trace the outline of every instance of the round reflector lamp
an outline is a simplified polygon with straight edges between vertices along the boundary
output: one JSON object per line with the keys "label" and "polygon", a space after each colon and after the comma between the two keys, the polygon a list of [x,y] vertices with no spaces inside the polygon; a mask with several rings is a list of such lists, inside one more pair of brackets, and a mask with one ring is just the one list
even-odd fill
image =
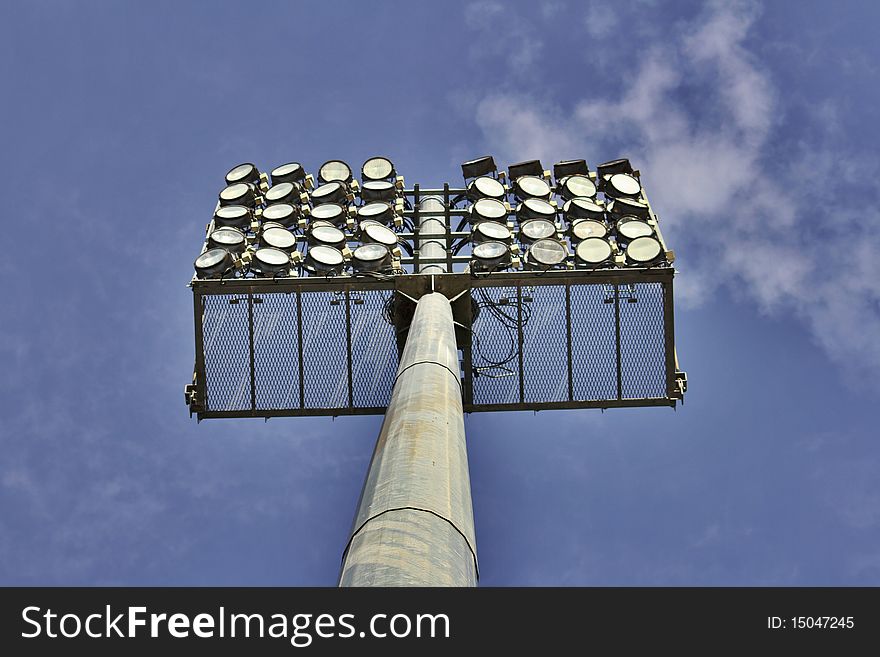
{"label": "round reflector lamp", "polygon": [[311,199],[314,206],[330,203],[343,204],[346,199],[346,187],[339,182],[333,181],[317,187],[311,192]]}
{"label": "round reflector lamp", "polygon": [[295,206],[287,203],[279,203],[270,205],[263,210],[262,217],[263,221],[268,221],[275,222],[286,227],[294,226],[298,218],[299,214]]}
{"label": "round reflector lamp", "polygon": [[255,190],[254,186],[248,183],[235,183],[224,188],[219,195],[219,201],[222,206],[233,205],[241,205],[251,207],[255,206]]}
{"label": "round reflector lamp", "polygon": [[365,243],[375,243],[384,245],[387,247],[392,248],[398,244],[398,238],[395,232],[383,225],[372,221],[365,221],[360,224],[360,233],[361,241]]}
{"label": "round reflector lamp", "polygon": [[220,227],[213,231],[208,238],[208,243],[211,248],[222,248],[235,255],[243,253],[247,245],[244,233],[238,229],[233,227]]}
{"label": "round reflector lamp", "polygon": [[393,183],[386,180],[367,180],[361,185],[360,194],[362,201],[366,203],[377,201],[391,202],[396,197],[397,191]]}
{"label": "round reflector lamp", "polygon": [[509,248],[506,244],[499,242],[484,242],[473,247],[471,265],[473,269],[482,270],[492,270],[509,264],[510,257]]}
{"label": "round reflector lamp", "polygon": [[638,180],[634,176],[624,173],[617,173],[610,176],[604,188],[605,194],[610,196],[619,198],[622,197],[637,198],[641,192],[641,186]]}
{"label": "round reflector lamp", "polygon": [[612,260],[613,250],[611,246],[606,240],[599,237],[589,237],[580,242],[576,248],[575,253],[578,263],[587,267],[598,267],[607,264]]}
{"label": "round reflector lamp", "polygon": [[476,244],[493,241],[498,242],[508,243],[512,241],[512,234],[506,224],[494,221],[483,221],[474,226],[471,237],[472,242]]}
{"label": "round reflector lamp", "polygon": [[251,163],[243,163],[232,168],[225,176],[226,184],[230,185],[238,183],[259,183],[259,172],[255,165]]}
{"label": "round reflector lamp", "polygon": [[388,248],[382,244],[374,243],[369,243],[362,245],[355,249],[352,255],[352,260],[354,268],[358,271],[377,271],[388,268],[391,264],[391,254]]}
{"label": "round reflector lamp", "polygon": [[662,248],[658,240],[652,237],[646,236],[642,236],[631,241],[627,246],[625,252],[627,263],[634,265],[646,265],[654,263],[662,259]]}
{"label": "round reflector lamp", "polygon": [[267,276],[273,276],[281,274],[288,274],[291,266],[289,254],[281,250],[269,247],[256,249],[251,267],[256,269],[260,273]]}
{"label": "round reflector lamp", "polygon": [[352,179],[352,173],[350,167],[344,162],[340,160],[330,160],[321,165],[319,172],[319,178],[323,183],[338,182],[348,184]]}
{"label": "round reflector lamp", "polygon": [[555,223],[544,219],[534,219],[525,222],[520,225],[520,240],[525,243],[531,243],[556,236],[556,227]]}
{"label": "round reflector lamp", "polygon": [[289,203],[299,200],[299,191],[297,183],[283,182],[269,188],[265,193],[265,199],[268,204]]}
{"label": "round reflector lamp", "polygon": [[647,218],[649,215],[649,209],[646,204],[637,200],[625,197],[621,197],[613,200],[608,207],[611,214],[617,216],[633,215],[640,218]]}
{"label": "round reflector lamp", "polygon": [[346,214],[345,208],[341,205],[334,203],[327,203],[313,208],[310,215],[312,221],[326,221],[337,226],[341,225],[345,222]]}
{"label": "round reflector lamp", "polygon": [[336,248],[342,248],[345,244],[346,240],[345,235],[340,229],[328,224],[316,224],[311,227],[308,234],[308,241],[310,245],[324,245]]}
{"label": "round reflector lamp", "polygon": [[595,197],[597,192],[597,188],[594,182],[589,177],[581,175],[572,175],[562,181],[560,188],[560,194],[566,200],[577,197]]}
{"label": "round reflector lamp", "polygon": [[625,244],[640,237],[653,236],[654,230],[649,224],[634,217],[625,217],[616,223],[617,242],[621,244]]}
{"label": "round reflector lamp", "polygon": [[392,222],[394,215],[392,207],[388,203],[382,202],[373,202],[358,208],[357,215],[359,220],[372,220],[387,224]]}
{"label": "round reflector lamp", "polygon": [[474,224],[480,221],[505,221],[507,216],[507,209],[503,202],[490,198],[483,198],[476,201],[469,209],[470,215],[470,223]]}
{"label": "round reflector lamp", "polygon": [[544,219],[550,221],[555,220],[556,212],[556,208],[548,202],[544,200],[535,198],[530,198],[525,200],[516,207],[516,215],[519,222],[522,223],[535,219]]}
{"label": "round reflector lamp", "polygon": [[337,249],[330,246],[322,245],[314,245],[309,248],[306,254],[305,265],[308,270],[318,274],[325,274],[330,273],[337,274],[342,271],[344,264],[344,259],[342,253]]}
{"label": "round reflector lamp", "polygon": [[247,207],[238,205],[231,205],[227,206],[221,206],[215,213],[213,219],[216,226],[226,226],[235,227],[244,230],[248,229],[253,219],[253,213],[251,209]]}
{"label": "round reflector lamp", "polygon": [[542,268],[550,268],[557,267],[565,261],[567,254],[566,249],[563,243],[554,239],[543,239],[536,242],[529,248],[528,255],[528,260],[531,265]]}
{"label": "round reflector lamp", "polygon": [[395,175],[395,171],[393,163],[389,159],[382,157],[375,157],[369,159],[363,164],[361,172],[364,180],[376,181],[387,180]]}
{"label": "round reflector lamp", "polygon": [[499,181],[494,178],[487,176],[483,176],[474,179],[467,187],[467,195],[468,199],[474,202],[482,198],[487,198],[499,200],[503,200],[506,195],[504,187]]}
{"label": "round reflector lamp", "polygon": [[563,213],[567,221],[572,222],[578,219],[589,219],[600,220],[604,219],[606,209],[589,198],[581,197],[575,197],[565,202],[563,209]]}
{"label": "round reflector lamp", "polygon": [[523,200],[530,198],[545,199],[549,199],[552,193],[550,186],[545,180],[536,176],[523,176],[515,180],[514,187],[514,192],[517,198]]}
{"label": "round reflector lamp", "polygon": [[260,242],[263,246],[277,249],[289,253],[295,249],[296,243],[296,239],[293,233],[282,227],[278,226],[271,226],[263,229],[260,235]]}
{"label": "round reflector lamp", "polygon": [[296,162],[291,162],[279,166],[272,170],[270,174],[272,185],[276,185],[283,182],[298,183],[305,179],[306,174],[304,169],[300,163]]}
{"label": "round reflector lamp", "polygon": [[578,241],[593,238],[604,238],[607,234],[608,230],[605,224],[599,221],[585,219],[575,222],[570,228],[570,234],[573,240]]}
{"label": "round reflector lamp", "polygon": [[206,251],[197,257],[194,263],[195,272],[199,278],[208,278],[219,277],[230,270],[233,264],[233,256],[225,248],[214,248]]}

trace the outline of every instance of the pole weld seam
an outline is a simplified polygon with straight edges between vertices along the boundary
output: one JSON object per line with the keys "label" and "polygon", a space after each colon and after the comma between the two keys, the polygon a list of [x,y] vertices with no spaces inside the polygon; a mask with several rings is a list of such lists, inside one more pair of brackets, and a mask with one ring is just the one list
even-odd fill
{"label": "pole weld seam", "polygon": [[461,378],[460,373],[452,371],[447,365],[440,362],[431,360],[423,360],[412,363],[399,372],[395,378],[392,386],[396,386],[398,379],[402,376],[404,372],[417,365],[424,364],[431,364],[440,366],[454,376],[461,391],[462,389]]}
{"label": "pole weld seam", "polygon": [[409,510],[424,512],[433,515],[450,524],[463,539],[472,555],[475,567],[475,572],[477,580],[479,580],[479,569],[478,562],[475,550],[467,536],[462,532],[454,522],[442,515],[432,510],[419,507],[409,506],[403,506],[386,509],[366,519],[352,534],[344,549],[341,561],[344,567],[345,560],[350,547],[354,539],[361,530],[371,521],[389,512]]}

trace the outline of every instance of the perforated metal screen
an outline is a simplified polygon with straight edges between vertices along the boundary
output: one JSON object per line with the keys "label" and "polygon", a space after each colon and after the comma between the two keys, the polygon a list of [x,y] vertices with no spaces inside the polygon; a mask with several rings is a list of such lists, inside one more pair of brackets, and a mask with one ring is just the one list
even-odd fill
{"label": "perforated metal screen", "polygon": [[[645,280],[595,280],[583,275],[535,282],[524,276],[516,280],[478,281],[469,286],[470,308],[460,333],[463,397],[466,411],[601,407],[675,404],[670,276]],[[399,342],[389,303],[395,294],[394,283],[309,286],[293,280],[279,286],[239,286],[219,291],[217,284],[205,284],[195,289],[198,399],[193,409],[200,418],[298,415],[382,414],[389,400],[396,373]]]}

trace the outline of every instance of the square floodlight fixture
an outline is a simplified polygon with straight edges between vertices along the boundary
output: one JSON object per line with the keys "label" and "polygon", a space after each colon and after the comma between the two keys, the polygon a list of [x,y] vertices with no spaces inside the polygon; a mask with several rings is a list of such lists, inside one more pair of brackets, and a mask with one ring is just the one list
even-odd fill
{"label": "square floodlight fixture", "polygon": [[543,166],[539,160],[531,160],[509,165],[508,170],[508,174],[511,181],[514,181],[518,178],[526,175],[541,178],[544,174]]}
{"label": "square floodlight fixture", "polygon": [[613,160],[602,163],[597,166],[597,174],[600,179],[603,179],[607,176],[618,173],[631,174],[633,173],[633,169],[628,159],[622,158]]}
{"label": "square floodlight fixture", "polygon": [[465,180],[481,176],[494,175],[497,171],[497,166],[492,155],[487,155],[462,163],[461,168]]}
{"label": "square floodlight fixture", "polygon": [[585,159],[576,159],[574,160],[568,160],[557,162],[553,167],[553,175],[557,183],[566,178],[573,175],[581,175],[586,176],[590,173]]}

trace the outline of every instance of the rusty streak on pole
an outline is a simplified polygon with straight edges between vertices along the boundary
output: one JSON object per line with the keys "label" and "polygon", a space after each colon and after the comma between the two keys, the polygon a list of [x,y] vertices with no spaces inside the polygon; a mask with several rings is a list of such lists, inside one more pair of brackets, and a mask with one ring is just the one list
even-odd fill
{"label": "rusty streak on pole", "polygon": [[[340,573],[339,586],[476,586],[478,576],[475,536],[463,418],[460,374],[451,305],[444,295],[431,292],[419,298],[401,359],[391,398],[369,468]],[[420,240],[421,255],[432,258],[445,256],[444,242],[433,242],[446,237],[443,222],[431,217],[422,220],[419,233],[438,236]],[[425,199],[421,207],[426,210],[443,209],[436,199]],[[439,273],[445,271],[444,265],[425,265],[419,273]]]}

